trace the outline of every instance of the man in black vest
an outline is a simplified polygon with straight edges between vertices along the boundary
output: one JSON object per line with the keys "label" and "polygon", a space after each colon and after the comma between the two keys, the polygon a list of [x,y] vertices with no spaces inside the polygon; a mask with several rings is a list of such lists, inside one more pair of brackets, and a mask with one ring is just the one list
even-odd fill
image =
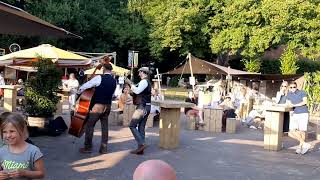
{"label": "man in black vest", "polygon": [[[116,81],[113,77],[111,73],[112,69],[112,65],[108,63],[103,65],[104,74],[96,76],[92,79],[84,84],[79,88],[79,92],[81,93],[85,90],[90,88],[95,87],[95,91],[93,97],[91,101],[91,107],[88,119],[85,130],[85,138],[84,147],[79,150],[82,153],[92,153],[92,140],[94,131],[94,127],[97,121],[100,120],[101,124],[102,137],[101,138],[101,144],[99,152],[102,154],[107,153],[108,133],[108,118],[111,109],[112,97],[115,91],[116,87]],[[104,59],[105,60],[111,57],[105,56]]]}
{"label": "man in black vest", "polygon": [[138,148],[130,152],[133,154],[137,154],[141,155],[144,153],[145,145],[145,127],[148,116],[150,112],[151,106],[151,84],[149,80],[148,81],[149,68],[147,67],[143,67],[139,69],[139,75],[141,79],[141,80],[136,86],[132,86],[131,88],[132,92],[136,95],[136,100],[137,100],[135,104],[137,105],[135,112],[133,114],[131,122],[129,126],[130,129],[138,145]]}

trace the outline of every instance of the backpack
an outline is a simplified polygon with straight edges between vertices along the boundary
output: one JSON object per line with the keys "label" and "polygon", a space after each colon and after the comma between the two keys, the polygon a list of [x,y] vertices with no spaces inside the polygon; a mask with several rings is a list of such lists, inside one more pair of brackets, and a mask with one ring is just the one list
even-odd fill
{"label": "backpack", "polygon": [[52,136],[57,136],[61,135],[64,131],[68,129],[68,127],[65,122],[63,118],[60,116],[59,116],[53,120],[50,121],[48,127],[48,132],[49,130],[48,134]]}

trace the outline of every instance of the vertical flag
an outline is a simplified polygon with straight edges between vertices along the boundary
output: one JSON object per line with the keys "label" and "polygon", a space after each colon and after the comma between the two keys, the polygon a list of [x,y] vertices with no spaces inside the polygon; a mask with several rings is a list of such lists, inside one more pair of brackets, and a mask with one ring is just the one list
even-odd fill
{"label": "vertical flag", "polygon": [[133,58],[134,60],[133,63],[134,61],[133,65],[135,68],[138,67],[138,51],[133,51],[134,53],[134,58]]}
{"label": "vertical flag", "polygon": [[128,51],[128,67],[132,67],[134,62],[133,61],[134,56],[133,55],[133,51]]}

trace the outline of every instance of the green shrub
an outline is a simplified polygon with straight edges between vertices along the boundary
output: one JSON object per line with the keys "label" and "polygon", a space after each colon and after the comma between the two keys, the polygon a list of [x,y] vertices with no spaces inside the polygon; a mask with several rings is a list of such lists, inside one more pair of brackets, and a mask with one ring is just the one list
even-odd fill
{"label": "green shrub", "polygon": [[297,65],[298,57],[296,53],[291,49],[287,49],[282,55],[280,58],[280,66],[281,74],[296,74],[296,73],[299,68]]}
{"label": "green shrub", "polygon": [[25,90],[25,95],[26,103],[24,108],[26,112],[29,116],[42,117],[47,117],[52,116],[56,109],[56,105],[60,99],[57,95],[58,88],[61,83],[61,75],[62,73],[51,60],[38,57],[39,61],[33,64],[38,70],[35,76],[31,77],[26,85]]}
{"label": "green shrub", "polygon": [[263,74],[280,74],[280,61],[278,60],[263,60],[261,66],[261,71],[259,71]]}
{"label": "green shrub", "polygon": [[304,90],[306,91],[308,99],[308,107],[311,114],[314,114],[319,113],[320,109],[320,71],[316,71],[318,72],[309,73],[305,73],[304,77],[305,79],[305,83]]}
{"label": "green shrub", "polygon": [[320,71],[320,63],[319,61],[305,60],[301,60],[297,61],[297,62],[299,69],[297,70],[297,74],[302,74],[306,72],[313,72]]}
{"label": "green shrub", "polygon": [[261,64],[261,60],[256,58],[257,59],[243,59],[242,61],[245,67],[245,70],[249,72],[259,72],[260,70]]}
{"label": "green shrub", "polygon": [[177,87],[178,85],[178,81],[179,83],[180,76],[175,76],[171,78],[169,82],[169,86],[172,87]]}

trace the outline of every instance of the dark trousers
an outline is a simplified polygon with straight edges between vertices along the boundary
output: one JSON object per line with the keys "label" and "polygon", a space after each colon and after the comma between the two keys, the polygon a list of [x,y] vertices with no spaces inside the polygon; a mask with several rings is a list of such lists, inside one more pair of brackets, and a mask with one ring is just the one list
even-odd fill
{"label": "dark trousers", "polygon": [[283,128],[283,132],[289,132],[289,128],[290,118],[289,112],[284,112],[284,117]]}
{"label": "dark trousers", "polygon": [[85,148],[92,148],[92,141],[94,130],[95,125],[98,120],[100,120],[101,124],[101,130],[102,134],[101,139],[101,147],[99,148],[106,148],[108,143],[108,117],[110,113],[111,107],[111,105],[97,104],[95,104],[92,108],[89,114],[89,116],[86,124],[85,133],[85,143],[84,141]]}
{"label": "dark trousers", "polygon": [[150,105],[144,106],[138,105],[134,113],[133,114],[132,119],[130,123],[129,127],[134,137],[138,144],[139,145],[144,145],[145,143],[145,127],[151,107]]}

